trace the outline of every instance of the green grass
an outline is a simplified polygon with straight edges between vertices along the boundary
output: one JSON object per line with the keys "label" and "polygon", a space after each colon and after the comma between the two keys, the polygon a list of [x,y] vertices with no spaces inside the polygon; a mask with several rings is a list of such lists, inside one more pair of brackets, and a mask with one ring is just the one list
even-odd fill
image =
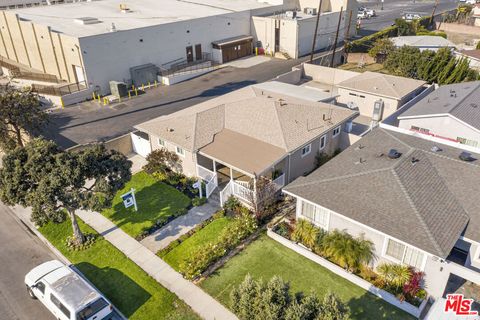
{"label": "green grass", "polygon": [[227,217],[223,217],[214,220],[202,229],[198,231],[191,236],[176,247],[171,251],[164,255],[160,255],[162,259],[166,262],[176,270],[178,271],[180,266],[183,261],[195,252],[202,246],[216,239],[224,228],[226,228],[232,219]]}
{"label": "green grass", "polygon": [[[90,248],[80,251],[73,251],[68,249],[65,244],[65,239],[72,234],[70,220],[60,224],[50,223],[40,228],[40,232],[63,254],[129,319],[174,319],[178,320],[199,319],[197,315],[177,297],[159,284],[116,248],[100,236]],[[96,232],[80,220],[79,223],[82,230],[87,233],[94,233]]]}
{"label": "green grass", "polygon": [[367,64],[363,67],[359,67],[357,63],[349,63],[342,65],[338,66],[339,69],[357,72],[361,72],[362,73],[368,71],[380,73],[389,74],[389,71],[384,68],[382,64],[377,63]]}
{"label": "green grass", "polygon": [[200,284],[203,289],[226,306],[229,306],[229,295],[233,287],[241,283],[248,272],[254,279],[262,278],[266,281],[277,274],[290,283],[292,293],[301,292],[308,294],[312,289],[321,296],[330,291],[338,295],[351,309],[353,319],[382,319],[397,320],[414,319],[409,315],[348,281],[280,244],[263,234],[259,239],[250,244],[243,252],[233,258],[223,267]]}
{"label": "green grass", "polygon": [[[185,195],[176,189],[161,182],[156,181],[153,177],[142,171],[132,176],[132,178],[123,189],[118,192],[114,199],[112,208],[103,211],[102,214],[113,222],[130,236],[135,237],[142,233],[145,230],[153,226],[158,218],[165,218],[173,214],[180,209],[187,208],[190,204],[190,199]],[[133,207],[126,209],[120,196],[128,191],[132,188],[135,188],[135,195],[138,206],[138,212],[135,212]]]}

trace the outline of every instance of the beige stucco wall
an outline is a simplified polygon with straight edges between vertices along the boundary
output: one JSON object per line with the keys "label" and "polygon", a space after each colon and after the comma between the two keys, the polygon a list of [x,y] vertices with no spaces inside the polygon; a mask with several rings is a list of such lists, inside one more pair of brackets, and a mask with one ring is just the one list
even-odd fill
{"label": "beige stucco wall", "polygon": [[75,81],[74,71],[72,65],[83,66],[79,50],[79,43],[77,38],[72,37],[52,31],[48,26],[41,25],[26,21],[19,20],[17,15],[13,12],[5,11],[0,11],[0,56],[21,64],[36,71],[54,75],[61,79],[71,82]]}
{"label": "beige stucco wall", "polygon": [[399,119],[399,127],[405,129],[410,130],[412,126],[429,129],[431,134],[456,140],[459,137],[475,141],[477,141],[479,148],[480,146],[480,132],[454,118],[444,115],[446,116],[440,116],[424,118],[406,119]]}
{"label": "beige stucco wall", "polygon": [[[340,147],[342,139],[341,136],[346,133],[343,131],[346,124],[341,124],[340,134],[334,138],[332,134],[333,128],[325,134],[327,136],[327,140],[326,145],[324,149],[320,150],[320,136],[310,142],[305,144],[290,155],[290,173],[288,179],[289,183],[300,176],[310,172],[315,168],[315,157],[319,151],[328,154],[332,154],[336,149]],[[303,157],[302,156],[302,148],[311,143],[311,152]]]}
{"label": "beige stucco wall", "polygon": [[[196,155],[191,152],[184,149],[185,155],[183,156],[179,155],[179,159],[181,160],[182,173],[188,176],[197,176],[196,167]],[[149,134],[151,149],[152,151],[159,149],[163,147],[158,144],[158,136],[153,135]],[[165,144],[164,148],[172,152],[176,152],[176,145],[168,141],[164,140]]]}
{"label": "beige stucco wall", "polygon": [[[384,101],[383,119],[387,117],[397,110],[401,106],[400,101],[390,98],[382,97],[375,95],[370,94],[348,89],[342,88],[338,88],[339,97],[337,98],[337,102],[343,104],[347,104],[350,102],[354,102],[358,106],[360,114],[368,117],[372,117],[375,101],[380,99]],[[356,94],[357,96],[350,95],[350,93]],[[366,97],[361,99],[360,95]]]}
{"label": "beige stucco wall", "polygon": [[344,81],[359,75],[359,73],[351,71],[334,68],[325,67],[323,66],[305,63],[301,66],[303,66],[304,77],[310,78],[314,81],[316,81],[327,84],[336,85]]}

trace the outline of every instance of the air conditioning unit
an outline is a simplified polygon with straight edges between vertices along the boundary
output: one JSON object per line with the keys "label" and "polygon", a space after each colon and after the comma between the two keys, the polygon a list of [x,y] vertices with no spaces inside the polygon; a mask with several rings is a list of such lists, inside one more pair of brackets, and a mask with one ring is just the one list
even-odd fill
{"label": "air conditioning unit", "polygon": [[286,17],[291,19],[295,19],[297,15],[297,12],[295,11],[286,11],[285,14]]}
{"label": "air conditioning unit", "polygon": [[317,9],[315,8],[310,7],[306,7],[305,9],[304,7],[304,13],[310,15],[316,15],[317,13]]}
{"label": "air conditioning unit", "polygon": [[373,121],[378,121],[382,120],[384,107],[384,101],[380,99],[380,100],[375,101],[374,106],[374,108],[372,118]]}

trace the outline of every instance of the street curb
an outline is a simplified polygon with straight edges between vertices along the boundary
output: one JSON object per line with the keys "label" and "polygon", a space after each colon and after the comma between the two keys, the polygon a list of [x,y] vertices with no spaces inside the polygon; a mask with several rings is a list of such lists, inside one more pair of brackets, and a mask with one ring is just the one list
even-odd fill
{"label": "street curb", "polygon": [[[43,236],[28,218],[27,221],[16,214],[14,209],[10,207],[7,207],[10,214],[13,218],[41,240],[54,254],[58,258],[65,264],[76,272],[86,281],[99,292],[103,295],[102,291],[98,290],[94,284],[89,281],[87,277],[76,268],[75,265],[70,262],[68,258],[67,258],[52,244]],[[123,319],[127,320],[128,318],[124,316],[121,312],[112,302],[107,299],[112,305],[114,309],[118,314]]]}

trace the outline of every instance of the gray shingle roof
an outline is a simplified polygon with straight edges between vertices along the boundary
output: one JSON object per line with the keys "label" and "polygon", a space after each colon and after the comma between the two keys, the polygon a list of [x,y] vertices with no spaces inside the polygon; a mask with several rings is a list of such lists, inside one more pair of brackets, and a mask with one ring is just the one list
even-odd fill
{"label": "gray shingle roof", "polygon": [[406,46],[421,47],[425,48],[426,47],[438,48],[439,47],[455,47],[455,44],[448,40],[442,37],[438,36],[402,36],[390,38],[394,45],[398,47]]}
{"label": "gray shingle roof", "polygon": [[[460,235],[476,241],[480,241],[480,205],[477,198],[480,193],[480,160],[469,162],[461,161],[458,157],[462,150],[403,134],[380,129],[376,129],[333,159],[306,177],[299,178],[283,189],[288,192],[299,196],[341,214],[428,252],[443,258],[447,257]],[[391,159],[386,156],[391,148],[403,153],[399,159]],[[439,146],[443,151],[435,152],[430,149],[435,145]],[[480,159],[480,154],[474,154],[475,159]]]}
{"label": "gray shingle roof", "polygon": [[414,118],[420,116],[445,114],[449,114],[479,130],[480,130],[480,81],[476,81],[442,86],[428,95],[403,113],[397,117],[400,119],[410,117]]}

